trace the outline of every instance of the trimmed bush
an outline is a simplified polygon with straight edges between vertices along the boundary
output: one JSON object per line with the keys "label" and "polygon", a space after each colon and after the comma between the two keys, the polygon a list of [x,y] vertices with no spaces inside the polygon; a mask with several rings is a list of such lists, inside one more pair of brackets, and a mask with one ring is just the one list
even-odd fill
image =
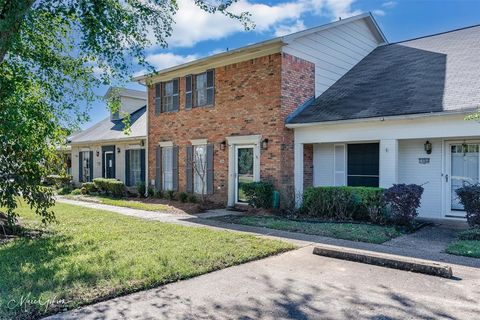
{"label": "trimmed bush", "polygon": [[182,193],[179,193],[179,199],[182,203],[186,203],[188,199],[188,194],[184,192],[180,192]]}
{"label": "trimmed bush", "polygon": [[473,228],[460,232],[459,232],[458,236],[460,240],[473,240],[480,241],[480,227],[475,227],[477,228]]}
{"label": "trimmed bush", "polygon": [[459,198],[461,203],[464,207],[466,214],[467,221],[470,227],[475,227],[480,226],[480,184],[473,184],[471,185],[465,185],[462,187],[457,189],[456,192]]}
{"label": "trimmed bush", "polygon": [[139,197],[144,197],[146,192],[146,187],[145,183],[141,182],[139,183],[138,183],[136,187],[137,193]]}
{"label": "trimmed bush", "polygon": [[340,187],[312,187],[304,190],[302,206],[300,210],[301,214],[321,219],[342,221],[349,220],[370,220],[376,223],[385,223],[386,219],[386,213],[385,202],[383,196],[383,189],[370,187],[353,187],[344,186]]}
{"label": "trimmed bush", "polygon": [[57,193],[60,195],[67,195],[71,193],[72,192],[72,188],[69,186],[65,186],[58,189]]}
{"label": "trimmed bush", "polygon": [[45,179],[44,177],[44,182],[45,184],[50,186],[54,185],[58,188],[67,187],[65,186],[70,186],[72,182],[72,176],[68,175],[48,175]]}
{"label": "trimmed bush", "polygon": [[155,191],[154,197],[157,198],[161,199],[164,198],[164,194],[163,190],[159,190]]}
{"label": "trimmed bush", "polygon": [[193,203],[197,203],[197,201],[198,201],[196,196],[194,194],[190,194],[188,197],[188,202]]}
{"label": "trimmed bush", "polygon": [[153,188],[149,187],[148,190],[148,197],[154,197],[155,193],[155,190]]}
{"label": "trimmed bush", "polygon": [[72,190],[70,194],[73,195],[80,195],[84,193],[82,191],[83,187],[82,189],[78,188],[73,190]]}
{"label": "trimmed bush", "polygon": [[110,194],[115,197],[120,197],[124,195],[125,193],[125,184],[121,181],[115,179],[95,178],[93,182],[94,182],[95,187],[101,192],[106,194]]}
{"label": "trimmed bush", "polygon": [[274,186],[269,182],[265,182],[261,181],[259,182],[246,183],[242,185],[242,189],[248,202],[248,204],[256,208],[263,208],[267,209],[272,207]]}
{"label": "trimmed bush", "polygon": [[93,193],[98,192],[98,191],[94,183],[92,182],[86,182],[82,184],[82,189],[85,188],[86,192],[86,194],[90,194]]}
{"label": "trimmed bush", "polygon": [[166,196],[168,200],[175,200],[175,191],[171,190],[167,190],[166,192]]}
{"label": "trimmed bush", "polygon": [[389,204],[391,211],[391,217],[394,223],[401,225],[411,226],[418,214],[417,210],[420,205],[421,197],[423,193],[423,187],[415,184],[394,184],[393,186],[386,190],[384,194],[386,202]]}

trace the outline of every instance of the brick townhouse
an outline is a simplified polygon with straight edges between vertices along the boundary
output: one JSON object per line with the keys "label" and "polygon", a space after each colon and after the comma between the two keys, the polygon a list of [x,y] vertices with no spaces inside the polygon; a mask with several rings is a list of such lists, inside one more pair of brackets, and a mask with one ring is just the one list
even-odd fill
{"label": "brick townhouse", "polygon": [[[379,45],[386,41],[371,15],[364,14],[358,16],[204,58],[135,78],[148,86],[147,127],[147,160],[149,184],[159,190],[170,190],[208,195],[211,200],[232,206],[245,201],[242,189],[242,184],[254,181],[271,181],[283,197],[293,194],[294,176],[294,130],[286,128],[285,121],[300,110],[304,104],[318,96]],[[304,150],[304,166],[305,184],[311,184],[312,158],[313,149],[306,146]]]}

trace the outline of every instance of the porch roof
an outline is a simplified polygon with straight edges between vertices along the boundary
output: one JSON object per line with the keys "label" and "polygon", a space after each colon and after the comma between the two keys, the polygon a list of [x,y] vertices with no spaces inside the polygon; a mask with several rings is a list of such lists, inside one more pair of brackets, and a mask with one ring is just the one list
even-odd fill
{"label": "porch roof", "polygon": [[393,116],[471,110],[480,107],[480,25],[378,47],[373,51],[320,96],[299,107],[287,120],[287,124],[299,124]]}

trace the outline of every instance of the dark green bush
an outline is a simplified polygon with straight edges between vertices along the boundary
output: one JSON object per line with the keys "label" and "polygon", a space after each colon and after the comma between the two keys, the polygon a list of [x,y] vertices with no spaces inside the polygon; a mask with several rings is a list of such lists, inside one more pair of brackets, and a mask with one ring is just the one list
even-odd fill
{"label": "dark green bush", "polygon": [[48,175],[44,180],[44,184],[51,186],[54,185],[58,188],[62,188],[67,186],[71,186],[72,182],[72,176],[68,175]]}
{"label": "dark green bush", "polygon": [[349,220],[370,220],[376,223],[384,223],[386,219],[385,203],[383,197],[383,189],[379,188],[365,187],[351,187],[344,186],[340,187],[314,187],[308,188],[304,191],[302,205],[300,210],[301,214],[321,219],[342,221]]}
{"label": "dark green bush", "polygon": [[187,202],[188,198],[188,194],[184,192],[180,192],[182,193],[179,193],[179,200],[183,203]]}
{"label": "dark green bush", "polygon": [[389,204],[391,211],[391,218],[394,223],[400,225],[410,226],[413,224],[414,220],[418,214],[417,210],[420,205],[421,197],[424,191],[423,187],[415,184],[395,184],[384,192],[385,201]]}
{"label": "dark green bush", "polygon": [[79,195],[83,194],[82,191],[82,189],[78,188],[73,190],[72,190],[70,194],[73,195]]}
{"label": "dark green bush", "polygon": [[269,182],[265,182],[262,181],[258,182],[246,183],[241,186],[244,192],[248,202],[248,204],[256,208],[265,208],[267,209],[272,207],[274,186]]}
{"label": "dark green bush", "polygon": [[194,194],[190,194],[188,197],[188,202],[193,203],[197,203],[197,201],[198,201],[196,196]]}
{"label": "dark green bush", "polygon": [[465,209],[467,221],[470,227],[480,226],[480,184],[473,184],[471,185],[465,185],[462,187],[457,189],[456,192],[461,202]]}
{"label": "dark green bush", "polygon": [[168,200],[175,200],[175,191],[171,190],[167,190],[166,192],[166,196]]}
{"label": "dark green bush", "polygon": [[458,235],[461,240],[475,240],[480,241],[480,227],[475,227],[477,228],[473,228],[460,232]]}
{"label": "dark green bush", "polygon": [[154,197],[155,193],[155,190],[153,188],[149,187],[148,190],[148,197]]}
{"label": "dark green bush", "polygon": [[57,193],[60,195],[67,195],[71,193],[72,191],[72,187],[68,186],[65,186],[58,189]]}
{"label": "dark green bush", "polygon": [[145,195],[146,190],[146,186],[145,183],[141,182],[139,183],[138,183],[136,187],[138,196],[140,197],[144,197]]}
{"label": "dark green bush", "polygon": [[156,191],[155,192],[154,197],[161,199],[164,198],[164,194],[163,190],[158,190]]}
{"label": "dark green bush", "polygon": [[109,194],[115,197],[120,197],[124,195],[125,193],[125,184],[121,181],[115,179],[95,178],[93,181],[96,188],[101,192],[105,194]]}
{"label": "dark green bush", "polygon": [[86,182],[82,184],[82,188],[85,188],[86,192],[86,194],[90,194],[93,193],[98,192],[98,191],[94,183],[92,182]]}

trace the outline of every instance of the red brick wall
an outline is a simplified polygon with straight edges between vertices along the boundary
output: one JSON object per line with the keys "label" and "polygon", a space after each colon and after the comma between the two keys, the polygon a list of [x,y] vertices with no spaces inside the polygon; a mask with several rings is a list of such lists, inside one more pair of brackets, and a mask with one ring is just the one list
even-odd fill
{"label": "red brick wall", "polygon": [[313,186],[313,144],[305,144],[304,147],[304,188],[310,187]]}
{"label": "red brick wall", "polygon": [[171,113],[163,113],[158,116],[154,115],[154,86],[149,86],[149,121],[148,125],[149,145],[149,181],[155,177],[155,146],[161,141],[170,141],[179,146],[179,191],[185,191],[186,182],[185,171],[186,148],[192,139],[207,139],[209,144],[214,144],[214,194],[211,199],[226,204],[228,195],[228,147],[224,150],[220,150],[220,144],[227,136],[244,135],[262,135],[262,139],[269,138],[268,149],[260,151],[261,179],[272,181],[278,189],[282,189],[284,185],[293,185],[293,131],[285,128],[284,121],[286,116],[300,103],[314,94],[314,86],[310,79],[314,77],[314,69],[311,65],[287,55],[278,53],[222,67],[215,68],[215,105],[210,107],[202,107],[185,110],[185,79],[180,77],[180,111]]}

